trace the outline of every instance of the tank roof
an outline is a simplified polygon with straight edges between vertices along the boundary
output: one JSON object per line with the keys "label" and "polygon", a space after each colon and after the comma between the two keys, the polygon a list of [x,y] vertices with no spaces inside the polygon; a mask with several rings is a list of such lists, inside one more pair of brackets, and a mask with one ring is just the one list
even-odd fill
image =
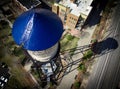
{"label": "tank roof", "polygon": [[34,51],[45,50],[51,47],[57,43],[60,39],[62,35],[63,31],[63,25],[61,19],[54,13],[48,10],[44,9],[33,9],[31,10],[30,10],[26,12],[25,12],[18,17],[15,21],[13,25],[12,31],[12,35],[16,44],[23,46],[24,49],[30,50]]}

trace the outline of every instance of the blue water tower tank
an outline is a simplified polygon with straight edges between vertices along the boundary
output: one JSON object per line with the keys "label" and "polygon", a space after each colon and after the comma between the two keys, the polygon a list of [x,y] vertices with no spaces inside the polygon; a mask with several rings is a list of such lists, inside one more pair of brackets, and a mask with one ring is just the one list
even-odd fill
{"label": "blue water tower tank", "polygon": [[16,44],[21,45],[24,49],[34,51],[40,51],[45,50],[51,47],[57,43],[60,39],[62,35],[63,31],[63,25],[61,19],[54,13],[48,10],[44,9],[33,9],[31,10],[30,10],[26,12],[25,12],[18,17],[15,21],[13,25],[12,31],[12,35]]}

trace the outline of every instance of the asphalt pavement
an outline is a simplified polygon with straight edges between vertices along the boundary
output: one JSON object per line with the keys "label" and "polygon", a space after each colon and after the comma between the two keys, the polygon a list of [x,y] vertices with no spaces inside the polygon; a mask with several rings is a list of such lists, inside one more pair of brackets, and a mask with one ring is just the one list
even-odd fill
{"label": "asphalt pavement", "polygon": [[[107,53],[103,53],[100,57],[97,58],[97,61],[93,68],[92,74],[91,74],[89,79],[88,82],[86,89],[116,89],[117,86],[119,81],[120,81],[120,45],[119,47],[120,43],[120,0],[118,4],[115,8],[113,12],[112,19],[110,26],[107,31],[106,36],[104,40],[110,38],[114,39],[117,43],[118,44],[116,48],[111,50],[111,51]],[[113,47],[116,45],[113,41],[110,42],[106,44],[104,44],[101,46],[107,48],[108,46]]]}

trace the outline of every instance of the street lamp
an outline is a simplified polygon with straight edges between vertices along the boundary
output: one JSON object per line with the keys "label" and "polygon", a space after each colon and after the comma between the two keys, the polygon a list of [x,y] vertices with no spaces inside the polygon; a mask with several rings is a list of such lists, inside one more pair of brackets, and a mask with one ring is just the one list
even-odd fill
{"label": "street lamp", "polygon": [[[57,70],[62,66],[61,59],[59,55],[60,48],[60,44],[59,41],[62,35],[63,31],[63,26],[62,22],[58,16],[54,13],[48,10],[44,9],[33,9],[26,12],[25,12],[18,17],[15,21],[13,25],[12,31],[12,35],[16,44],[23,47],[24,51],[25,51],[27,56],[29,56],[32,61],[38,72],[42,72],[43,74],[43,75],[47,76],[47,80],[49,81],[50,80],[50,76],[55,77],[58,71]],[[41,78],[41,75],[40,76]]]}

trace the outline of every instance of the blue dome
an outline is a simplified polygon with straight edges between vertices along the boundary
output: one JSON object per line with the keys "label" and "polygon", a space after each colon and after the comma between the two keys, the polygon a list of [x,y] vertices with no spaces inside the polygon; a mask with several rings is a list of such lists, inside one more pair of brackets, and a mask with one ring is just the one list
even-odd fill
{"label": "blue dome", "polygon": [[22,45],[24,49],[35,51],[48,49],[49,48],[57,43],[60,39],[63,32],[63,26],[62,22],[58,16],[52,12],[48,10],[44,9],[33,9],[31,10],[26,12],[19,16],[15,21],[13,25],[12,34],[13,37],[16,43],[16,44],[21,45]]}

